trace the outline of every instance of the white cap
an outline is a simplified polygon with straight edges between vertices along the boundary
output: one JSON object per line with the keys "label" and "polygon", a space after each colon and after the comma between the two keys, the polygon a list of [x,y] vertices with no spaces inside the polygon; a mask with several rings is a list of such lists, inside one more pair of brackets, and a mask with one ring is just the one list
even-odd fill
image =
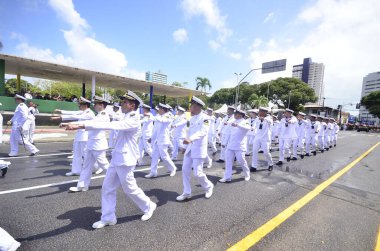
{"label": "white cap", "polygon": [[184,112],[187,111],[185,109],[180,106],[177,106],[177,110]]}
{"label": "white cap", "polygon": [[205,110],[210,111],[211,111],[212,113],[213,109],[209,107]]}
{"label": "white cap", "polygon": [[231,109],[235,110],[235,107],[230,105],[226,107],[229,109]]}
{"label": "white cap", "polygon": [[143,108],[150,109],[152,108],[148,105],[144,104],[141,105]]}
{"label": "white cap", "polygon": [[142,102],[143,103],[139,96],[133,92],[129,90],[128,89],[127,93],[126,93],[121,97],[119,98],[123,99],[134,100],[138,102],[138,104],[139,102],[138,107],[141,106]]}
{"label": "white cap", "polygon": [[169,110],[169,109],[172,107],[166,104],[160,103],[159,102],[158,107],[164,108]]}
{"label": "white cap", "polygon": [[79,102],[80,104],[83,103],[91,104],[91,101],[81,96],[79,99]]}
{"label": "white cap", "polygon": [[13,97],[16,99],[21,99],[25,101],[26,101],[26,98],[25,97],[18,94],[17,94]]}
{"label": "white cap", "polygon": [[119,107],[121,107],[119,103],[117,102],[116,102],[112,105],[115,107],[121,108]]}
{"label": "white cap", "polygon": [[259,107],[259,111],[260,110],[264,111],[269,112],[269,109],[265,107]]}
{"label": "white cap", "polygon": [[239,113],[245,115],[246,115],[246,112],[244,110],[240,109],[237,109],[236,108],[235,113]]}
{"label": "white cap", "polygon": [[302,112],[299,112],[298,115],[300,115],[305,116],[306,114]]}
{"label": "white cap", "polygon": [[194,96],[192,96],[191,102],[197,103],[198,104],[202,106],[202,107],[205,106],[205,103],[200,99]]}
{"label": "white cap", "polygon": [[103,102],[109,104],[110,102],[106,99],[103,98],[99,96],[95,96],[93,97],[93,101],[94,103]]}
{"label": "white cap", "polygon": [[294,113],[294,111],[290,109],[289,110],[288,108],[284,110],[287,112]]}

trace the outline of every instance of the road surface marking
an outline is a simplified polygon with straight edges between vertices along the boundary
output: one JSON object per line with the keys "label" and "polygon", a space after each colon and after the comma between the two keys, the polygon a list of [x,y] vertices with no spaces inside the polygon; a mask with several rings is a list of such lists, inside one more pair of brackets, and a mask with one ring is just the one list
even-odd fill
{"label": "road surface marking", "polygon": [[283,211],[260,227],[252,232],[234,245],[227,249],[228,251],[237,250],[247,250],[253,246],[257,243],[268,234],[284,222],[299,210],[311,201],[325,189],[348,171],[358,163],[364,158],[379,145],[380,145],[380,141],[373,146],[360,156],[328,179],[320,184],[310,192]]}
{"label": "road surface marking", "polygon": [[[76,180],[72,180],[54,183],[28,187],[16,189],[1,191],[0,190],[0,195],[14,193],[37,189],[51,187],[63,185],[73,183],[75,183],[79,181],[78,179],[74,179]],[[91,176],[91,180],[103,178],[106,176],[104,175],[101,175],[92,177]],[[151,169],[149,168],[146,168],[142,169],[137,169],[133,172],[147,171]],[[163,168],[163,166],[158,166],[158,168]]]}
{"label": "road surface marking", "polygon": [[68,155],[72,155],[72,153],[54,153],[50,154],[38,154],[34,156],[25,156],[9,157],[0,157],[0,159],[4,159],[8,160],[17,159],[29,158],[44,157],[53,156]]}
{"label": "road surface marking", "polygon": [[374,251],[380,251],[380,226],[379,224],[378,236],[377,237],[377,241],[375,245],[376,245]]}

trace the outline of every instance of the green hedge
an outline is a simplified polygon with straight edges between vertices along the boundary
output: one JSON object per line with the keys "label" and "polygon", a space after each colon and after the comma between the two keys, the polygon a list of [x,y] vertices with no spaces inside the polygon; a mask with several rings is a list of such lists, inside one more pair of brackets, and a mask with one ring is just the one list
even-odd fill
{"label": "green hedge", "polygon": [[[74,111],[78,110],[78,104],[73,102],[58,101],[50,100],[32,99],[32,101],[36,104],[38,104],[38,109],[40,113],[53,113],[54,110],[57,109]],[[13,97],[0,96],[0,103],[2,103],[2,106],[0,106],[0,110],[7,111],[14,111],[16,107],[16,105],[15,101]]]}

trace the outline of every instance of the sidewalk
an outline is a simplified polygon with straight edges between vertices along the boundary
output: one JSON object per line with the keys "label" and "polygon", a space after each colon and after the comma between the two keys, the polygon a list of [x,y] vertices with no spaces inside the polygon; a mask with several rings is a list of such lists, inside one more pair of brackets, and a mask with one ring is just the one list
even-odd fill
{"label": "sidewalk", "polygon": [[[60,128],[57,126],[37,126],[34,132],[34,142],[36,143],[57,142],[68,142],[73,141],[76,131],[67,131],[64,129]],[[11,128],[6,126],[3,126],[3,144],[9,144],[9,140],[10,136]]]}

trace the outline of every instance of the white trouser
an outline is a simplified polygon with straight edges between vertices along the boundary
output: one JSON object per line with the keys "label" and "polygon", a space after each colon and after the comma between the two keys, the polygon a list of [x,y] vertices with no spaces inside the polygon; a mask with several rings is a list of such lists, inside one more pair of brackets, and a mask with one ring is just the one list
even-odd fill
{"label": "white trouser", "polygon": [[169,172],[175,171],[176,170],[176,166],[175,165],[171,159],[168,152],[168,145],[160,145],[154,144],[153,148],[151,164],[151,168],[150,173],[154,175],[157,175],[157,169],[160,157],[165,164]]}
{"label": "white trouser", "polygon": [[151,143],[149,143],[147,138],[141,137],[139,141],[139,150],[140,154],[139,163],[143,159],[145,152],[151,157],[152,157],[152,148]]}
{"label": "white trouser", "polygon": [[74,141],[73,148],[73,155],[71,172],[76,174],[80,174],[82,169],[83,161],[84,158],[86,153],[87,145],[86,147],[87,142],[85,141]]}
{"label": "white trouser", "polygon": [[251,154],[251,150],[253,146],[253,141],[255,136],[253,135],[247,135],[247,143],[246,147],[247,151],[246,152],[247,154]]}
{"label": "white trouser", "polygon": [[330,144],[330,135],[325,135],[324,138],[324,148],[329,148]]}
{"label": "white trouser", "polygon": [[20,245],[20,243],[13,238],[9,233],[2,228],[0,226],[0,251],[13,251],[17,249]]}
{"label": "white trouser", "polygon": [[105,150],[88,150],[85,155],[84,160],[83,167],[80,173],[79,182],[78,180],[77,187],[89,187],[91,179],[93,168],[94,170],[95,163],[97,163],[97,167],[103,169],[103,170],[107,170],[109,166],[109,163],[106,157],[106,153]]}
{"label": "white trouser", "polygon": [[116,213],[115,215],[116,208],[117,188],[121,185],[124,192],[140,209],[144,213],[148,212],[152,203],[150,199],[145,194],[138,186],[135,178],[133,173],[135,166],[114,166],[111,164],[106,174],[102,187],[102,212],[101,221],[112,221],[116,220]]}
{"label": "white trouser", "polygon": [[225,167],[224,178],[230,180],[232,177],[232,169],[235,156],[237,161],[241,167],[243,171],[244,177],[250,177],[250,171],[247,162],[245,158],[245,152],[240,150],[236,150],[226,149],[226,158]]}
{"label": "white trouser", "polygon": [[268,141],[262,141],[258,139],[255,138],[253,142],[252,162],[252,167],[257,168],[258,166],[258,152],[260,148],[263,150],[263,153],[266,158],[267,161],[269,166],[273,166],[273,162],[271,154],[269,150],[270,144],[270,142]]}
{"label": "white trouser", "polygon": [[208,137],[208,143],[211,147],[213,153],[217,152],[216,142],[216,138],[215,134],[210,134],[209,132]]}
{"label": "white trouser", "polygon": [[225,160],[225,154],[227,142],[226,137],[224,134],[222,134],[221,139],[221,145],[220,158],[221,160]]}
{"label": "white trouser", "polygon": [[324,136],[318,136],[318,139],[319,149],[322,150],[326,147],[325,146]]}
{"label": "white trouser", "polygon": [[185,148],[183,144],[183,142],[184,138],[180,138],[174,137],[173,142],[173,148],[172,157],[173,159],[177,158],[178,152],[179,152],[179,148],[183,149]]}
{"label": "white trouser", "polygon": [[111,130],[109,133],[109,139],[108,144],[109,148],[113,148],[117,137],[118,131],[114,130]]}
{"label": "white trouser", "polygon": [[33,139],[35,127],[35,120],[27,119],[24,124],[23,126],[23,130],[30,143],[32,143],[34,142]]}
{"label": "white trouser", "polygon": [[306,153],[310,154],[310,145],[311,147],[311,151],[316,151],[317,149],[317,141],[318,137],[317,134],[314,134],[310,135],[306,135]]}
{"label": "white trouser", "polygon": [[337,143],[338,134],[336,132],[332,137],[332,144],[336,145]]}
{"label": "white trouser", "polygon": [[[36,153],[40,151],[35,147],[35,146],[31,144],[27,136],[25,131],[22,132],[22,130],[19,126],[19,128],[15,127],[12,127],[10,138],[10,154],[13,155],[17,155],[18,153],[19,147],[19,143],[23,144],[23,142],[24,142],[26,150],[31,153]],[[23,135],[23,140],[22,142],[21,131]]]}
{"label": "white trouser", "polygon": [[305,140],[304,138],[298,138],[293,140],[293,150],[292,155],[293,157],[297,157],[297,148],[300,152],[302,156],[304,152],[304,148]]}
{"label": "white trouser", "polygon": [[199,183],[205,191],[207,191],[214,186],[213,185],[209,180],[208,180],[206,175],[203,171],[203,165],[204,159],[196,158],[191,158],[191,151],[184,156],[184,158],[182,168],[184,194],[191,194],[191,171],[193,167],[193,173]]}
{"label": "white trouser", "polygon": [[289,138],[283,139],[285,138],[280,138],[279,141],[279,161],[284,161],[284,156],[289,157],[290,157],[290,148],[292,141],[292,139],[287,139]]}

